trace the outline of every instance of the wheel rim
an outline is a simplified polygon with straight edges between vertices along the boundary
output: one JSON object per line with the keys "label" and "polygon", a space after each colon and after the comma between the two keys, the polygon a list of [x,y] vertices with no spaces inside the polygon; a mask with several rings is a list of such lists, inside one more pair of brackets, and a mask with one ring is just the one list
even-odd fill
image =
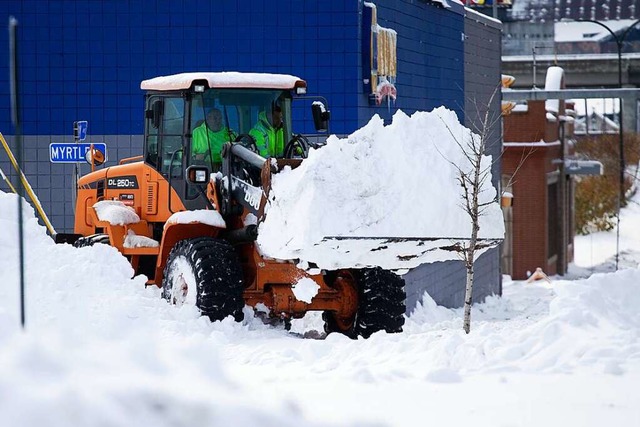
{"label": "wheel rim", "polygon": [[[355,281],[350,273],[346,272],[342,272],[336,279],[334,286],[344,294],[351,294],[351,299],[355,299],[357,302],[357,293]],[[343,332],[350,330],[353,326],[356,320],[355,309],[352,314],[345,316],[334,315],[334,320],[338,328]]]}
{"label": "wheel rim", "polygon": [[197,300],[197,288],[195,276],[191,267],[187,260],[184,256],[179,256],[172,262],[168,277],[168,283],[170,287],[170,302],[178,306],[187,305],[196,306]]}

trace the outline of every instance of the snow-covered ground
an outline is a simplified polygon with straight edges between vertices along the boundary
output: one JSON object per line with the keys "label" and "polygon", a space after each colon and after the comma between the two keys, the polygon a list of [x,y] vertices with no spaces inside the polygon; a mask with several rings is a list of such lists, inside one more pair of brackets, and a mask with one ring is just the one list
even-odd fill
{"label": "snow-covered ground", "polygon": [[[249,314],[242,325],[228,320],[212,323],[193,308],[168,306],[156,288],[144,288],[144,277],[130,278],[131,268],[115,249],[102,245],[77,249],[67,245],[54,245],[34,217],[31,208],[26,206],[26,333],[19,327],[19,311],[16,196],[0,192],[0,426],[305,426],[309,425],[398,426],[442,425],[505,426],[640,426],[640,398],[636,390],[640,379],[640,272],[637,268],[640,210],[634,202],[625,208],[622,223],[625,269],[616,273],[596,274],[582,280],[530,283],[505,281],[503,294],[473,308],[471,335],[462,333],[462,311],[438,307],[428,298],[407,320],[403,334],[376,333],[368,340],[350,340],[336,333],[324,338],[319,316],[308,316],[294,323],[292,331],[266,325]],[[576,239],[577,272],[586,273],[611,264],[610,232]]]}

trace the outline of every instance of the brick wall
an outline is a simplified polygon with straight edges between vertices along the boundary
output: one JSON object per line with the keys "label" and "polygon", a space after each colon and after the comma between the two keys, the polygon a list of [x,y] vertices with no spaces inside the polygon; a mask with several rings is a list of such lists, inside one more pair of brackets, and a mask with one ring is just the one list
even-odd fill
{"label": "brick wall", "polygon": [[[529,273],[540,267],[549,275],[558,273],[556,260],[549,257],[548,248],[548,177],[560,169],[555,161],[561,157],[561,146],[558,140],[558,122],[547,120],[544,101],[529,101],[527,112],[516,112],[504,118],[504,139],[506,144],[503,157],[503,174],[513,175],[517,168],[517,173],[513,178],[513,252],[512,277],[517,280],[526,279]],[[559,205],[560,212],[566,207]],[[571,260],[570,247],[568,255]]]}
{"label": "brick wall", "polygon": [[503,158],[503,173],[512,175],[522,160],[526,158],[513,180],[513,252],[512,278],[519,280],[528,278],[527,272],[533,272],[538,267],[542,268],[548,274],[555,274],[555,271],[548,271],[547,260],[547,235],[548,231],[547,206],[547,178],[546,173],[552,171],[554,167],[551,160],[559,155],[559,143],[550,147],[537,146],[511,147],[505,147],[505,152]]}

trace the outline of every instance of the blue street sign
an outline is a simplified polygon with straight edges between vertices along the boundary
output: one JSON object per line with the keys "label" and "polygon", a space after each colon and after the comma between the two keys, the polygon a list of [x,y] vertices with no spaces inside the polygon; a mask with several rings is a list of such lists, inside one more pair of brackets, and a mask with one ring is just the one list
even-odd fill
{"label": "blue street sign", "polygon": [[[50,155],[50,161],[53,163],[75,163],[87,161],[87,156],[92,144],[88,143],[51,143],[49,147]],[[106,143],[93,143],[94,150],[100,151],[103,157],[103,161],[106,160]]]}
{"label": "blue street sign", "polygon": [[82,141],[86,139],[88,126],[88,121],[78,121],[74,122],[74,136],[78,141]]}

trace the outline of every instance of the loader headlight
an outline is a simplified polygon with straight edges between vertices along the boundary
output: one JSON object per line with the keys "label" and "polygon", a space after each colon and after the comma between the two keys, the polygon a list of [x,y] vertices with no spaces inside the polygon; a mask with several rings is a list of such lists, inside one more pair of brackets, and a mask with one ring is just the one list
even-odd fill
{"label": "loader headlight", "polygon": [[206,184],[209,180],[209,171],[207,167],[201,166],[192,166],[187,169],[187,175],[189,183],[194,184]]}

